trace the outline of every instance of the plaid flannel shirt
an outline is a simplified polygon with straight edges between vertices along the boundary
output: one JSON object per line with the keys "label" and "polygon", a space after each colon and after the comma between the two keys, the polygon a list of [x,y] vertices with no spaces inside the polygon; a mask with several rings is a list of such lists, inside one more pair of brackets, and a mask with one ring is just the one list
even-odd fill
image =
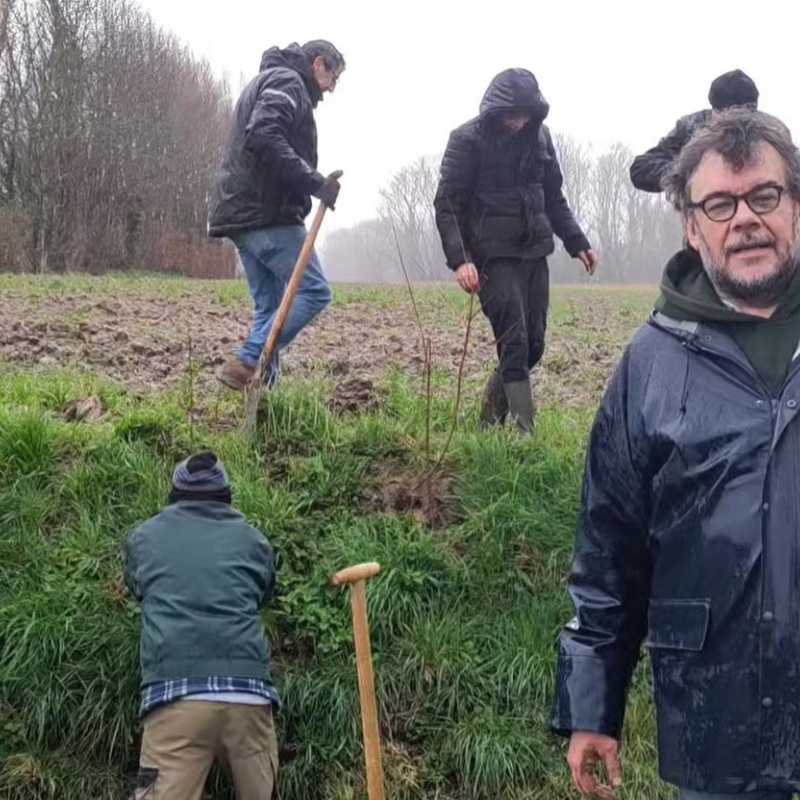
{"label": "plaid flannel shirt", "polygon": [[279,695],[272,685],[261,679],[211,676],[203,679],[181,679],[162,681],[145,686],[142,691],[139,715],[143,716],[160,706],[193,694],[225,692],[239,692],[256,694],[267,699],[276,707],[280,706]]}

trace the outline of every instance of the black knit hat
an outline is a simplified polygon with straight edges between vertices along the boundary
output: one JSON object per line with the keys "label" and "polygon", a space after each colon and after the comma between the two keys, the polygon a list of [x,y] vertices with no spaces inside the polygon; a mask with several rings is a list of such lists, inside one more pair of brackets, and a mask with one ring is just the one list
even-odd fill
{"label": "black knit hat", "polygon": [[205,451],[192,456],[178,464],[174,471],[172,479],[172,490],[170,496],[171,502],[196,499],[201,500],[214,500],[231,503],[231,489],[227,473],[222,463],[212,451]]}
{"label": "black knit hat", "polygon": [[722,110],[734,106],[750,105],[756,108],[759,95],[758,90],[753,80],[741,70],[737,69],[725,73],[715,78],[710,87],[708,98],[712,108],[716,110]]}

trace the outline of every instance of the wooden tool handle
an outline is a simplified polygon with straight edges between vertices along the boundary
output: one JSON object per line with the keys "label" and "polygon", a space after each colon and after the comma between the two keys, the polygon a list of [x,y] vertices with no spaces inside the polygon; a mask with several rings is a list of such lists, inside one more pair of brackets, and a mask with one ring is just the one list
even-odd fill
{"label": "wooden tool handle", "polygon": [[380,565],[374,561],[352,566],[338,572],[332,576],[331,583],[336,586],[355,583],[361,580],[365,580],[375,576],[380,572]]}
{"label": "wooden tool handle", "polygon": [[[362,721],[362,726],[367,778],[368,800],[384,800],[384,781],[372,662],[366,603],[365,581],[359,578],[352,586],[351,595],[354,635]],[[367,564],[360,567],[378,568],[378,564]]]}

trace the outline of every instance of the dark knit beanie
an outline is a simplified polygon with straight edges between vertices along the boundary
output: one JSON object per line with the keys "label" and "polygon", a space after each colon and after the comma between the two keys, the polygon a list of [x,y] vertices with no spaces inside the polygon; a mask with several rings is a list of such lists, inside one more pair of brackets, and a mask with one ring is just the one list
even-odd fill
{"label": "dark knit beanie", "polygon": [[213,500],[231,503],[231,489],[227,473],[222,463],[213,452],[206,451],[190,457],[178,464],[174,471],[172,479],[172,491],[170,495],[170,502],[176,502],[183,500]]}
{"label": "dark knit beanie", "polygon": [[757,104],[759,93],[754,81],[741,70],[737,69],[725,73],[715,78],[710,87],[708,98],[712,108],[719,111],[734,106],[750,105],[756,108]]}

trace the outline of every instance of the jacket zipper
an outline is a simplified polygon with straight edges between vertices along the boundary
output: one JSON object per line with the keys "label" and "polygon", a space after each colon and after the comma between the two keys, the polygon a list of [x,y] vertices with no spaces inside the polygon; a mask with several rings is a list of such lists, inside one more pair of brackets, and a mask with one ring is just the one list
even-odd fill
{"label": "jacket zipper", "polygon": [[761,394],[762,398],[767,400],[775,407],[777,399],[773,397],[769,389],[750,364],[746,361],[697,342],[697,335],[684,339],[685,346],[689,349],[734,364],[752,379],[754,388]]}

